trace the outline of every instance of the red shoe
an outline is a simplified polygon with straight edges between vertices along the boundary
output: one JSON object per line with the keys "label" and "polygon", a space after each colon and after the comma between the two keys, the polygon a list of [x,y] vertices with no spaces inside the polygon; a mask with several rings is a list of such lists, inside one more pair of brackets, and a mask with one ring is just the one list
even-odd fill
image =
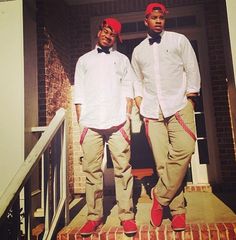
{"label": "red shoe", "polygon": [[172,223],[171,226],[174,231],[181,231],[185,230],[186,226],[186,219],[185,214],[177,214],[175,215],[174,215],[172,219]]}
{"label": "red shoe", "polygon": [[151,222],[152,226],[157,227],[159,227],[161,225],[163,217],[163,208],[162,206],[158,201],[154,194],[154,187],[151,191],[151,193],[153,204],[151,210]]}
{"label": "red shoe", "polygon": [[102,222],[101,220],[96,221],[88,220],[83,226],[80,230],[79,232],[81,236],[88,236],[95,232],[97,228]]}
{"label": "red shoe", "polygon": [[131,234],[135,234],[137,231],[137,227],[135,221],[136,220],[131,219],[129,220],[125,220],[121,222],[122,227],[123,225],[124,233],[128,235]]}

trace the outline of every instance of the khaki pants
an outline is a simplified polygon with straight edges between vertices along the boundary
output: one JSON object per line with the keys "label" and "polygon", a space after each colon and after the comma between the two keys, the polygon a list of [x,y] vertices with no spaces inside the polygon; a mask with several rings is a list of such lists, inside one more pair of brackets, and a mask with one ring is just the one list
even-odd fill
{"label": "khaki pants", "polygon": [[88,220],[97,220],[103,217],[103,173],[101,168],[105,141],[107,141],[110,150],[114,168],[116,196],[120,221],[134,219],[132,194],[133,192],[133,177],[131,173],[131,165],[129,164],[130,156],[130,122],[126,120],[126,123],[118,127],[106,130],[87,129],[83,128],[81,139],[81,143],[84,155],[83,164],[83,170],[86,176],[86,197],[88,212]]}
{"label": "khaki pants", "polygon": [[148,119],[144,119],[145,123],[147,137],[148,137],[153,153],[159,178],[154,190],[157,198],[160,203],[165,206],[169,206],[172,215],[185,213],[185,205],[183,193],[183,181],[195,147],[195,127],[193,106],[189,100],[186,107],[171,117],[165,118],[162,115],[158,120]]}

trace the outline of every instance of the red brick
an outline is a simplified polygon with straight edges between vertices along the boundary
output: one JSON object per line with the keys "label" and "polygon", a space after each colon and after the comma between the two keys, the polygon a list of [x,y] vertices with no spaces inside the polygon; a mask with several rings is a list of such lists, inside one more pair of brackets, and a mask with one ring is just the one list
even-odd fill
{"label": "red brick", "polygon": [[234,230],[235,230],[234,227],[235,226],[231,223],[225,223],[225,225],[227,229],[228,235],[228,239],[231,240],[235,240],[236,238],[236,234]]}
{"label": "red brick", "polygon": [[64,227],[66,228],[62,229],[62,231],[60,231],[59,235],[60,233],[60,240],[68,240],[69,238],[69,234],[71,230],[72,232],[72,228],[68,227]]}
{"label": "red brick", "polygon": [[[98,231],[97,231],[93,234],[91,239],[94,240],[99,240],[100,239],[100,235]],[[86,240],[87,240],[87,239],[86,238]]]}
{"label": "red brick", "polygon": [[118,227],[111,227],[108,231],[108,235],[107,233],[108,239],[115,239],[116,235],[116,230],[117,232]]}
{"label": "red brick", "polygon": [[192,232],[193,240],[197,240],[200,239],[200,232],[198,231],[194,231]]}
{"label": "red brick", "polygon": [[139,228],[139,229],[138,233],[134,236],[133,240],[143,239],[145,240],[149,240],[149,235],[148,237],[149,233],[149,226],[147,225],[141,225]]}
{"label": "red brick", "polygon": [[221,232],[226,230],[226,226],[222,223],[216,223],[216,226],[219,230]]}
{"label": "red brick", "polygon": [[185,236],[185,235],[184,231],[180,231],[182,232],[175,232],[175,240],[179,240],[186,239]]}
{"label": "red brick", "polygon": [[200,239],[200,226],[196,224],[192,224],[190,225],[191,229],[193,238],[193,240],[197,240]]}
{"label": "red brick", "polygon": [[149,231],[149,239],[152,240],[157,240],[157,234],[155,229],[151,228]]}
{"label": "red brick", "polygon": [[225,227],[229,230],[233,230],[234,229],[234,225],[231,223],[224,223]]}
{"label": "red brick", "polygon": [[210,230],[210,239],[219,239],[219,235],[217,230]]}
{"label": "red brick", "polygon": [[216,238],[216,235],[218,240],[220,236],[219,234],[220,232],[218,227],[217,224],[209,224],[209,228],[211,232],[211,235],[212,239]]}
{"label": "red brick", "polygon": [[201,231],[201,239],[204,240],[208,240],[210,236],[208,226],[207,224],[202,224],[200,225]]}
{"label": "red brick", "polygon": [[227,233],[226,226],[222,223],[217,223],[216,226],[218,228],[219,234],[219,239],[227,239]]}
{"label": "red brick", "polygon": [[170,240],[174,240],[175,238],[175,234],[173,230],[171,231],[166,231],[166,239]]}
{"label": "red brick", "polygon": [[200,227],[201,231],[209,231],[209,229],[208,224],[201,224]]}
{"label": "red brick", "polygon": [[80,227],[75,227],[74,229],[69,232],[69,236],[68,240],[73,240],[77,239],[77,236],[81,236],[79,234]]}
{"label": "red brick", "polygon": [[139,231],[132,237],[133,240],[137,240],[142,239],[147,240],[149,239],[145,237],[145,235],[143,239],[142,233],[143,232]]}
{"label": "red brick", "polygon": [[114,239],[119,240],[123,240],[124,236],[124,234],[123,227],[118,227],[115,235],[117,237]]}
{"label": "red brick", "polygon": [[209,231],[203,231],[202,229],[201,234],[201,239],[204,240],[209,240],[210,239],[209,236],[210,238]]}
{"label": "red brick", "polygon": [[184,238],[181,238],[187,240],[192,240],[192,234],[190,228],[189,230],[185,230],[184,233]]}
{"label": "red brick", "polygon": [[236,234],[233,230],[229,230],[228,233],[228,239],[231,240],[235,240],[236,238]]}
{"label": "red brick", "polygon": [[100,239],[101,240],[107,240],[108,232],[106,231],[102,228],[99,233]]}
{"label": "red brick", "polygon": [[158,230],[157,233],[157,239],[160,240],[165,240],[165,232],[162,230]]}

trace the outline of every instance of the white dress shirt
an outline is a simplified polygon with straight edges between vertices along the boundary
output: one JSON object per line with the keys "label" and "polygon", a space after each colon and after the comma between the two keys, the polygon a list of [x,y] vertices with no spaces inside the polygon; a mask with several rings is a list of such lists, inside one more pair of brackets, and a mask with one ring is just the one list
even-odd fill
{"label": "white dress shirt", "polygon": [[143,97],[140,108],[140,113],[145,117],[158,119],[161,111],[165,117],[170,116],[185,107],[187,103],[186,94],[191,93],[198,93],[200,89],[200,76],[197,59],[193,49],[188,39],[183,35],[175,32],[163,31],[161,34],[162,38],[160,44],[154,43],[150,45],[148,40],[149,36],[145,39],[134,49],[132,57],[132,66],[139,80],[134,82],[135,97],[139,96]]}
{"label": "white dress shirt", "polygon": [[114,126],[117,126],[126,121],[126,97],[133,98],[133,93],[132,80],[136,77],[131,66],[129,59],[123,54],[110,48],[110,54],[98,53],[96,45],[95,49],[85,54],[78,59],[75,70],[74,103],[77,104],[81,104],[81,108],[80,123],[87,127],[99,129],[107,129]]}

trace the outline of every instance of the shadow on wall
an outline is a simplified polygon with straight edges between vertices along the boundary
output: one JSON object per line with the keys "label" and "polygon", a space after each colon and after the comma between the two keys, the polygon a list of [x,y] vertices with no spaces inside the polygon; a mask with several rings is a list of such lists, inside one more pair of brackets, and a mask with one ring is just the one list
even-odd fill
{"label": "shadow on wall", "polygon": [[225,204],[236,214],[236,190],[232,191],[218,191],[214,192],[214,196],[215,195]]}

